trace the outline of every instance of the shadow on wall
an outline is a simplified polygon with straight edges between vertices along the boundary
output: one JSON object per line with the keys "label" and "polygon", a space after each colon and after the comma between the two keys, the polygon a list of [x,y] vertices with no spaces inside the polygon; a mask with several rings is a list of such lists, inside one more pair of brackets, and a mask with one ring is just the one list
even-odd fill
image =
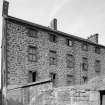
{"label": "shadow on wall", "polygon": [[18,101],[20,100],[17,100],[9,99],[7,103],[9,104],[7,105],[24,105]]}

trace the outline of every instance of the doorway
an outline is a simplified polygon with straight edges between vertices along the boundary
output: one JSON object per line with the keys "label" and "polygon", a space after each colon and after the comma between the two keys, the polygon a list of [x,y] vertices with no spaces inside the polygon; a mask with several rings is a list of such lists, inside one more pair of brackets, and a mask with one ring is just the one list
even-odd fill
{"label": "doorway", "polygon": [[101,90],[103,91],[100,91],[100,105],[105,105],[105,90]]}

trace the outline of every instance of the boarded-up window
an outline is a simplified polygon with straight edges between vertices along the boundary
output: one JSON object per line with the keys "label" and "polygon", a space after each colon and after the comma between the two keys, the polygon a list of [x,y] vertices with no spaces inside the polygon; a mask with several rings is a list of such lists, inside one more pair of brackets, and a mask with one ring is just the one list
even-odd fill
{"label": "boarded-up window", "polygon": [[96,60],[95,63],[95,72],[100,73],[101,69],[101,64],[100,60]]}
{"label": "boarded-up window", "polygon": [[67,54],[66,57],[67,68],[73,68],[74,66],[74,56],[70,54]]}
{"label": "boarded-up window", "polygon": [[83,60],[82,67],[83,72],[84,71],[88,71],[88,59],[84,57],[81,59]]}
{"label": "boarded-up window", "polygon": [[74,83],[74,76],[69,74],[67,74],[67,85],[75,84]]}
{"label": "boarded-up window", "polygon": [[56,51],[50,50],[49,55],[49,64],[52,65],[56,65],[57,63],[57,55]]}

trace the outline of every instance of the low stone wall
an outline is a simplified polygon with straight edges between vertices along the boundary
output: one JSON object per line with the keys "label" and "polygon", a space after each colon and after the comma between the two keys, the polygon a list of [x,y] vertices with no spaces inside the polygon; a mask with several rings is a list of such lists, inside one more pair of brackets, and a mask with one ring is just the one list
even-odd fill
{"label": "low stone wall", "polygon": [[52,82],[50,81],[42,81],[34,83],[33,83],[22,86],[9,86],[7,90],[6,99],[7,97],[6,101],[7,99],[7,105],[35,105],[33,104],[37,101],[33,99],[36,99],[36,97],[39,97],[39,98],[38,99],[42,99],[40,98],[39,96],[41,92],[46,92],[44,91],[52,89]]}
{"label": "low stone wall", "polygon": [[12,90],[8,92],[8,105],[100,105],[100,93],[97,91],[91,90],[81,89],[77,87],[64,87],[56,88],[52,88],[52,86],[49,82],[49,84],[44,84],[32,86],[27,86],[17,89]]}
{"label": "low stone wall", "polygon": [[23,105],[22,102],[23,104],[22,99],[22,89],[20,88],[16,89],[10,90],[7,92],[7,105]]}
{"label": "low stone wall", "polygon": [[100,101],[100,96],[98,91],[94,91],[90,90],[92,91],[81,89],[76,89],[75,87],[69,88],[71,87],[67,88],[63,88],[55,90],[56,92],[56,98],[58,105],[99,105]]}

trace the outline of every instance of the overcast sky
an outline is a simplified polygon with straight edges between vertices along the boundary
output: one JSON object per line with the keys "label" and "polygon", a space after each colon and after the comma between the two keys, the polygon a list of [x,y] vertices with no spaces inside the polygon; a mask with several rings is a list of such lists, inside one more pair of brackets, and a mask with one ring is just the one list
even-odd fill
{"label": "overcast sky", "polygon": [[[9,7],[9,15],[22,19],[30,21],[34,23],[37,23],[45,26],[49,26],[50,25],[50,21],[54,18],[57,18],[58,20],[58,30],[64,31],[64,32],[72,34],[79,37],[86,38],[92,34],[97,33],[99,33],[99,43],[105,45],[105,6],[105,0],[6,0],[10,2]],[[2,25],[1,19],[2,21],[2,17],[1,17],[0,18],[0,40],[2,35],[1,33]],[[0,0],[0,17],[1,15],[2,7],[2,1],[4,0]],[[1,41],[0,43],[1,45]]]}

